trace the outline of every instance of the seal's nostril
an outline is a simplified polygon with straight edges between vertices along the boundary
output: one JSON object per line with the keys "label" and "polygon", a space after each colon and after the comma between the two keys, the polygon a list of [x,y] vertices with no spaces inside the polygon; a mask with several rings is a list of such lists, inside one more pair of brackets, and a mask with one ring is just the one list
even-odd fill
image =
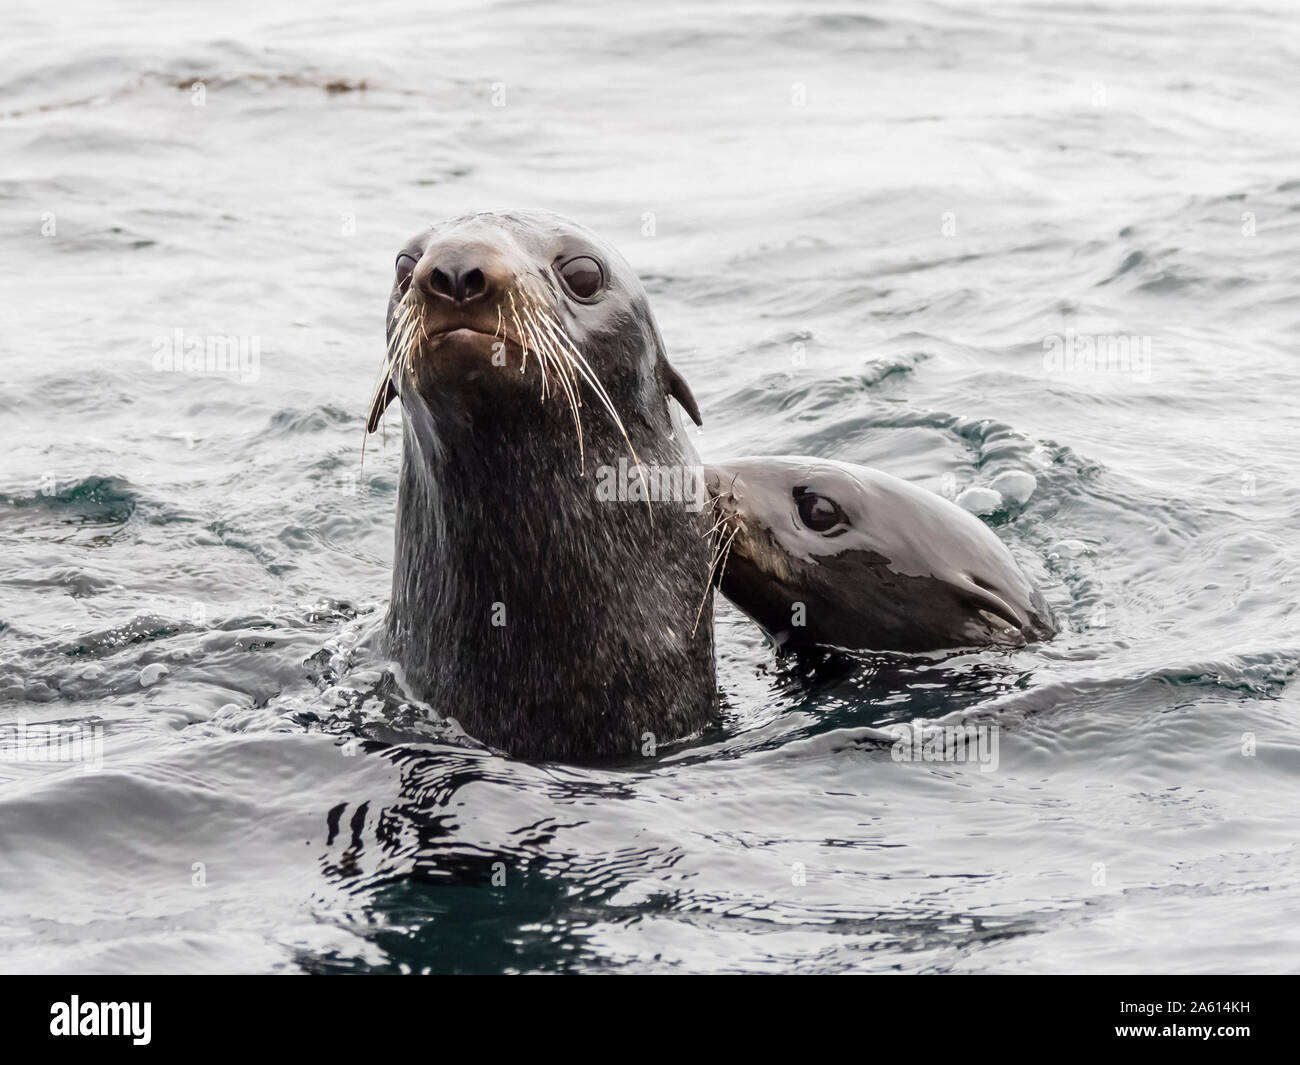
{"label": "seal's nostril", "polygon": [[468,302],[481,298],[487,292],[487,283],[485,275],[481,269],[473,268],[462,274],[459,279],[458,296],[461,301]]}
{"label": "seal's nostril", "polygon": [[456,297],[454,280],[440,269],[434,268],[429,275],[429,286],[435,294],[454,300]]}
{"label": "seal's nostril", "polygon": [[473,302],[485,296],[489,287],[486,275],[478,267],[465,269],[449,263],[446,268],[434,267],[427,276],[427,287],[430,293],[458,304]]}

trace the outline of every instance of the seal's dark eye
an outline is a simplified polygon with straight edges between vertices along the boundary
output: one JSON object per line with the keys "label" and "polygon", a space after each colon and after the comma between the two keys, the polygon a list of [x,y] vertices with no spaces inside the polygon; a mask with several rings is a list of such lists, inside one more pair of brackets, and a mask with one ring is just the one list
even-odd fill
{"label": "seal's dark eye", "polygon": [[573,295],[580,299],[590,299],[596,295],[604,285],[604,273],[600,264],[593,258],[586,256],[580,256],[569,260],[561,265],[558,272]]}
{"label": "seal's dark eye", "polygon": [[404,295],[409,287],[413,271],[417,263],[416,257],[407,252],[403,252],[398,255],[395,266],[397,282],[400,290]]}
{"label": "seal's dark eye", "polygon": [[806,527],[815,532],[827,534],[840,527],[833,535],[839,535],[849,523],[847,516],[839,505],[829,498],[809,491],[796,489],[795,493],[800,519]]}

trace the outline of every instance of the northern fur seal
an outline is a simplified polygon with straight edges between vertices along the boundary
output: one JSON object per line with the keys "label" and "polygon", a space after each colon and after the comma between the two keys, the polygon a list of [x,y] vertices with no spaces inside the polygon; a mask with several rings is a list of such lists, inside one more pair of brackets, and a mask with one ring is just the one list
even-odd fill
{"label": "northern fur seal", "polygon": [[1050,609],[996,535],[979,519],[936,494],[870,467],[822,459],[786,456],[749,458],[706,466],[706,481],[724,538],[720,582],[721,592],[760,625],[779,647],[921,652],[971,646],[1018,646],[1053,635]]}
{"label": "northern fur seal", "polygon": [[613,501],[599,491],[603,475],[622,458],[648,466],[697,469],[698,460],[667,400],[673,396],[698,424],[700,414],[687,385],[669,364],[642,286],[624,259],[594,233],[556,214],[530,211],[476,214],[441,223],[413,238],[398,254],[387,319],[389,354],[366,423],[373,432],[390,400],[400,397],[404,418],[392,596],[387,625],[390,647],[413,691],[480,740],[524,759],[574,759],[637,754],[649,732],[661,743],[699,731],[717,710],[711,612],[695,625],[701,597],[708,594],[711,514],[688,501]]}

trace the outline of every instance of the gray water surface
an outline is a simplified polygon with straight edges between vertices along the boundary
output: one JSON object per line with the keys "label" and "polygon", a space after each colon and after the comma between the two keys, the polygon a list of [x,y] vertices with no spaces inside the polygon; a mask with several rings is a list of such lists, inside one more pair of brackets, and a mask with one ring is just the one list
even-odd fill
{"label": "gray water surface", "polygon": [[[1300,789],[1296,349],[1300,245],[1295,14],[1284,4],[1246,4],[1227,13],[1172,4],[437,4],[54,4],[16,0],[0,48],[0,366],[0,726],[101,728],[104,766],[0,762],[0,968],[9,971],[1255,972],[1300,969],[1296,812]],[[775,660],[750,622],[718,605],[722,730],[634,765],[586,768],[521,763],[460,746],[409,708],[368,637],[388,600],[401,415],[360,454],[366,401],[383,356],[383,316],[396,249],[431,220],[479,208],[545,206],[587,223],[621,248],[644,279],[670,350],[704,408],[703,456],[802,452],[868,463],[951,495],[1012,468],[1036,475],[1033,499],[989,519],[1070,630],[1033,650],[803,666]],[[877,729],[919,719],[996,725],[998,764],[896,762]],[[176,332],[247,338],[244,371],[204,375],[155,369],[159,346]],[[1128,365],[1090,373],[1052,362],[1053,338],[1136,338]]]}

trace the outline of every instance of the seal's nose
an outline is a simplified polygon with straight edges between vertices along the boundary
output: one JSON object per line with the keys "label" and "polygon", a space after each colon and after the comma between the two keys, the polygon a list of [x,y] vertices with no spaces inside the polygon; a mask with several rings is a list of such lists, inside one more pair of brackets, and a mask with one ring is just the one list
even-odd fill
{"label": "seal's nose", "polygon": [[442,297],[458,303],[467,303],[480,298],[486,293],[487,285],[483,271],[477,267],[461,268],[449,265],[447,271],[440,267],[433,268],[428,277],[428,289],[430,294]]}
{"label": "seal's nose", "polygon": [[737,516],[740,509],[740,496],[737,490],[739,472],[725,464],[709,464],[704,467],[704,482],[708,500],[720,517],[729,520]]}
{"label": "seal's nose", "polygon": [[739,469],[727,463],[709,463],[704,468],[704,477],[706,487],[710,495],[716,499],[727,498],[734,499],[737,495],[740,473]]}
{"label": "seal's nose", "polygon": [[710,496],[715,498],[721,494],[722,486],[722,476],[718,466],[705,466],[704,471],[704,477],[706,489]]}
{"label": "seal's nose", "polygon": [[497,250],[484,245],[457,241],[431,245],[424,253],[413,274],[413,282],[426,298],[464,305],[482,300],[494,291],[503,288],[508,276]]}

